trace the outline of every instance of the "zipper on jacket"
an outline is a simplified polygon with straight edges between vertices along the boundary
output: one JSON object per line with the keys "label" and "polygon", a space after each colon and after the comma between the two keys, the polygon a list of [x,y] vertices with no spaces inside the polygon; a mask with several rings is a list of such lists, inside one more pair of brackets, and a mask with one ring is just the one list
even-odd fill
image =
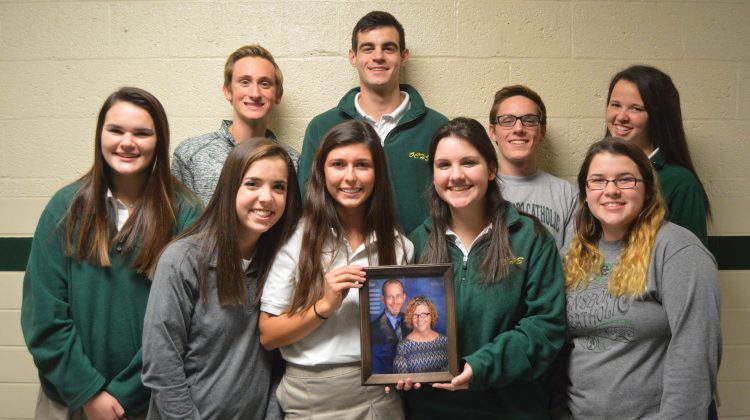
{"label": "zipper on jacket", "polygon": [[468,255],[463,255],[462,270],[462,281],[465,281],[466,279],[466,274],[468,263]]}

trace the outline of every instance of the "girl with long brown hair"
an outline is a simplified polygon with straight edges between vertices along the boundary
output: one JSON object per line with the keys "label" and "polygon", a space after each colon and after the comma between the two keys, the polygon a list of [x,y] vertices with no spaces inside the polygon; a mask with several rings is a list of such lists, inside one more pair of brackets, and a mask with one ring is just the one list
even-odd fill
{"label": "girl with long brown hair", "polygon": [[625,139],[634,143],[648,156],[656,171],[667,212],[666,218],[676,224],[685,227],[696,235],[707,246],[707,217],[710,217],[710,203],[704,187],[693,164],[683,125],[679,93],[670,76],[660,70],[650,66],[634,65],[617,73],[611,80],[608,92],[606,114],[607,135]]}
{"label": "girl with long brown hair", "polygon": [[[378,387],[361,387],[360,382],[360,346],[358,289],[365,280],[362,266],[405,264],[411,259],[412,244],[397,231],[385,157],[380,140],[373,128],[364,122],[353,120],[338,124],[328,132],[317,150],[305,196],[303,219],[287,244],[282,247],[275,260],[261,298],[260,341],[268,349],[279,348],[288,365],[277,394],[287,418],[403,418],[400,398],[385,394]],[[313,385],[316,392],[306,392]]]}
{"label": "girl with long brown hair", "polygon": [[298,184],[292,161],[283,148],[267,139],[249,139],[235,147],[226,160],[213,195],[206,209],[193,226],[165,249],[157,267],[145,319],[143,342],[143,382],[153,390],[148,418],[161,419],[255,419],[264,418],[269,400],[272,354],[260,346],[257,329],[259,296],[276,253],[295,228],[301,212]]}
{"label": "girl with long brown hair", "polygon": [[81,179],[57,192],[42,213],[34,237],[25,275],[21,321],[26,343],[38,369],[41,386],[36,413],[37,418],[55,418],[60,415],[85,416],[90,419],[136,418],[145,414],[150,392],[141,383],[141,335],[152,274],[161,250],[173,236],[187,227],[200,212],[199,200],[169,173],[169,129],[165,112],[158,100],[149,93],[138,88],[124,87],[109,96],[99,111],[95,138],[93,167]]}
{"label": "girl with long brown hair", "polygon": [[[421,263],[453,263],[459,356],[463,363],[463,371],[449,383],[439,383],[406,393],[407,415],[416,419],[495,418],[547,418],[548,393],[545,374],[564,342],[564,300],[560,260],[554,239],[535,218],[518,213],[513,205],[504,200],[495,178],[498,167],[497,156],[485,129],[478,121],[466,118],[455,118],[439,128],[434,135],[430,146],[429,163],[434,180],[428,192],[431,218],[410,235]],[[397,388],[410,389],[411,383],[398,383]],[[466,390],[452,393],[445,391]]]}
{"label": "girl with long brown hair", "polygon": [[665,220],[666,208],[660,192],[656,173],[645,154],[634,142],[621,139],[606,138],[590,146],[578,175],[580,195],[575,234],[564,263],[567,303],[568,339],[573,343],[568,368],[567,407],[572,418],[600,418],[604,413],[610,418],[660,418],[705,419],[715,386],[721,351],[720,300],[717,268],[712,256],[695,235],[684,228]]}

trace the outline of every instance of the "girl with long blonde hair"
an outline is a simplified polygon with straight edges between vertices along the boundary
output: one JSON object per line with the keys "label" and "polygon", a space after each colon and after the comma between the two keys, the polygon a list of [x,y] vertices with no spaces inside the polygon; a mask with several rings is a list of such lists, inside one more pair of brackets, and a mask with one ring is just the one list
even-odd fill
{"label": "girl with long blonde hair", "polygon": [[712,256],[697,237],[686,229],[665,220],[665,209],[655,173],[647,157],[637,145],[622,139],[606,138],[590,146],[578,175],[580,194],[576,233],[564,261],[568,326],[568,339],[573,343],[568,368],[567,407],[572,418],[596,418],[604,415],[614,418],[705,418],[715,386],[721,348],[721,334],[719,322],[720,302],[716,265]]}

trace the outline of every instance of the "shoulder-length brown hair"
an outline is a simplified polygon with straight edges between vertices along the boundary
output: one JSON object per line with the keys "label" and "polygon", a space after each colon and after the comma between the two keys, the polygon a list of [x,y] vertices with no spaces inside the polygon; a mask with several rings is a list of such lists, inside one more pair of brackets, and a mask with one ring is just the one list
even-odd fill
{"label": "shoulder-length brown hair", "polygon": [[374,233],[377,240],[378,264],[385,265],[396,264],[395,240],[396,236],[394,229],[397,225],[394,214],[394,204],[385,156],[380,139],[374,130],[369,124],[356,120],[349,120],[335,126],[326,133],[315,155],[305,195],[304,214],[305,219],[301,250],[298,267],[298,282],[289,313],[310,308],[313,303],[324,296],[324,273],[330,267],[324,267],[321,257],[326,243],[335,243],[332,260],[341,252],[344,229],[336,209],[336,203],[327,190],[324,169],[327,157],[333,149],[354,144],[364,144],[371,153],[375,172],[374,190],[365,203],[364,230],[365,246],[369,247],[370,234]]}
{"label": "shoulder-length brown hair", "polygon": [[261,235],[256,245],[251,264],[256,267],[259,274],[256,286],[254,304],[258,303],[266,279],[276,253],[293,232],[301,213],[300,191],[292,160],[282,146],[263,138],[255,138],[244,141],[235,147],[227,157],[214,192],[205,210],[196,221],[180,238],[196,235],[201,251],[201,268],[199,282],[201,286],[203,298],[207,299],[207,276],[211,259],[216,255],[216,277],[218,296],[221,305],[247,305],[247,291],[239,246],[238,232],[241,230],[236,208],[236,197],[245,174],[252,164],[263,159],[281,158],[287,167],[287,184],[285,208],[281,217],[270,229]]}
{"label": "shoulder-length brown hair", "polygon": [[[502,281],[507,275],[507,262],[512,256],[509,238],[509,231],[506,221],[506,202],[502,196],[497,182],[489,181],[485,199],[485,212],[492,226],[484,259],[479,268],[482,273],[482,285],[490,285]],[[471,118],[458,117],[439,127],[432,139],[428,159],[430,174],[434,177],[435,152],[440,141],[449,137],[456,137],[464,140],[474,147],[485,160],[493,174],[498,168],[498,160],[490,139],[481,123]],[[433,182],[426,192],[430,205],[430,214],[432,225],[421,259],[421,263],[451,263],[448,241],[445,233],[451,222],[450,206],[438,195]]]}
{"label": "shoulder-length brown hair", "polygon": [[666,208],[660,192],[656,174],[648,158],[642,150],[633,143],[619,138],[606,137],[589,147],[579,172],[577,180],[579,191],[579,209],[576,219],[576,230],[571,243],[569,251],[564,260],[565,288],[570,291],[585,286],[593,275],[600,273],[604,258],[598,248],[598,243],[603,234],[601,224],[594,216],[587,205],[587,188],[586,183],[590,166],[594,157],[602,153],[625,156],[635,163],[640,173],[645,191],[645,197],[643,207],[631,225],[624,239],[626,246],[610,276],[609,289],[613,296],[640,296],[645,289],[647,274],[656,235],[664,220]]}
{"label": "shoulder-length brown hair", "polygon": [[[84,259],[90,263],[106,267],[111,266],[109,253],[111,245],[118,244],[118,251],[125,254],[139,247],[139,252],[133,264],[135,270],[151,277],[161,251],[173,235],[174,224],[176,220],[176,190],[189,197],[193,195],[171,175],[169,165],[169,146],[170,134],[166,113],[160,102],[150,92],[134,87],[123,87],[110,95],[103,104],[98,115],[95,137],[93,167],[79,180],[80,185],[74,195],[66,220],[66,254],[79,262]],[[119,102],[128,102],[148,112],[153,121],[157,140],[153,159],[149,167],[142,197],[131,211],[131,215],[118,233],[115,224],[115,211],[107,206],[106,191],[111,188],[111,169],[102,155],[102,132],[106,115],[112,106]]]}

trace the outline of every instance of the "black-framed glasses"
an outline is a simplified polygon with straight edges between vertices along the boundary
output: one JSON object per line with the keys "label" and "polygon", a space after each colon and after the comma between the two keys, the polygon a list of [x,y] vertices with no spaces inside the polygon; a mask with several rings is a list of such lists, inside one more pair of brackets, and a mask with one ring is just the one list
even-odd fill
{"label": "black-framed glasses", "polygon": [[538,127],[542,123],[540,115],[532,114],[528,114],[520,116],[516,116],[511,114],[505,114],[496,116],[495,123],[503,127],[513,127],[517,120],[521,120],[522,125],[525,127]]}
{"label": "black-framed glasses", "polygon": [[642,182],[644,180],[631,177],[625,177],[611,180],[602,178],[586,179],[586,186],[591,190],[602,190],[607,187],[608,183],[612,182],[619,189],[634,189],[638,182]]}
{"label": "black-framed glasses", "polygon": [[425,319],[431,315],[429,312],[425,312],[427,313],[414,313],[412,318]]}

